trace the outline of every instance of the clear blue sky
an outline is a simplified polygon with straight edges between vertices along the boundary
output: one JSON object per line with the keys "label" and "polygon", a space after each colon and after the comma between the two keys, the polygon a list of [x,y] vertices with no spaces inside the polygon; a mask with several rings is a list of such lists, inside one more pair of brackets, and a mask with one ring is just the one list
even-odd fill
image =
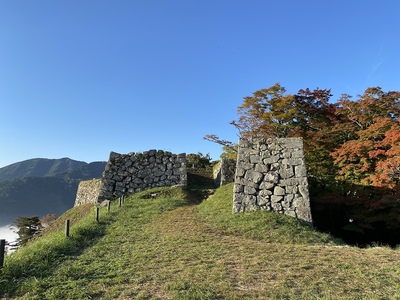
{"label": "clear blue sky", "polygon": [[108,160],[110,150],[122,153],[161,149],[177,153],[210,153],[213,159],[218,159],[221,152],[221,146],[202,140],[205,134],[214,133],[225,139],[237,142],[237,132],[228,122],[237,118],[236,110],[246,95],[279,82],[292,94],[303,88],[331,88],[334,102],[343,92],[355,96],[371,86],[380,86],[385,90],[400,90],[400,0],[283,1],[253,0],[120,0],[116,1],[88,0],[61,1],[47,0],[0,0],[0,167],[31,158],[57,158],[66,157],[87,162]]}

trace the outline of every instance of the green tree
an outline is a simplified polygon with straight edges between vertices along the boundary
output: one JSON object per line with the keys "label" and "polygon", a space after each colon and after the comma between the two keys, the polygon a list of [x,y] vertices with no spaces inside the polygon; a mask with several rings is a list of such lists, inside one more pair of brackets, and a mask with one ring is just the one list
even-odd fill
{"label": "green tree", "polygon": [[217,135],[213,134],[208,134],[203,137],[203,139],[222,145],[223,149],[222,147],[223,152],[220,156],[221,159],[232,159],[236,160],[237,158],[237,147],[238,145],[230,141],[220,139]]}
{"label": "green tree", "polygon": [[235,144],[231,146],[223,146],[222,149],[223,151],[220,156],[221,159],[229,159],[236,160],[237,158],[237,144]]}
{"label": "green tree", "polygon": [[15,220],[13,224],[17,227],[17,233],[19,237],[18,236],[17,242],[19,246],[20,246],[24,245],[27,241],[35,235],[39,233],[41,228],[41,224],[38,216],[26,217],[22,217],[20,216]]}
{"label": "green tree", "polygon": [[198,154],[188,154],[186,157],[187,165],[191,165],[192,168],[204,168],[210,165],[211,163],[211,158],[209,153],[205,155],[204,155],[200,152],[196,153]]}

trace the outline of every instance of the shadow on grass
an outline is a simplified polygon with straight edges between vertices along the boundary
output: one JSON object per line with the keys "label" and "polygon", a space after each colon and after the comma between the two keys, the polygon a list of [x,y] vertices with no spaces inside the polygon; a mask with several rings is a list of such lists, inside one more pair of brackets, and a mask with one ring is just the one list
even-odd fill
{"label": "shadow on grass", "polygon": [[193,189],[189,190],[190,189],[187,190],[188,196],[188,204],[191,205],[197,205],[201,203],[205,200],[209,198],[215,191],[214,189]]}

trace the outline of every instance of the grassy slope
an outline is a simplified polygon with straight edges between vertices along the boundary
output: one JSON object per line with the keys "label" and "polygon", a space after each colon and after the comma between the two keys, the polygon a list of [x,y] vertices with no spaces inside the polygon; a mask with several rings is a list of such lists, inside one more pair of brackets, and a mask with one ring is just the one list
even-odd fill
{"label": "grassy slope", "polygon": [[[400,251],[387,248],[361,249],[343,246],[325,234],[318,233],[294,219],[271,213],[261,212],[232,215],[231,210],[232,184],[219,189],[213,197],[197,206],[193,195],[184,190],[167,188],[142,192],[128,198],[121,209],[115,202],[109,213],[102,207],[100,214],[100,224],[95,223],[93,208],[85,206],[69,210],[45,236],[36,240],[7,258],[5,267],[0,274],[0,293],[16,299],[400,299]],[[63,238],[63,218],[71,219],[71,238]],[[157,193],[157,197],[151,200],[150,193]]]}

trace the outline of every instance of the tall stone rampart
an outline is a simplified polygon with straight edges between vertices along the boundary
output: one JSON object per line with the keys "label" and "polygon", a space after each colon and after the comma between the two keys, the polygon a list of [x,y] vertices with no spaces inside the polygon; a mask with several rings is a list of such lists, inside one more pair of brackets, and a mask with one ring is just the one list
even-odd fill
{"label": "tall stone rampart", "polygon": [[279,212],[312,223],[307,176],[303,147],[303,140],[300,138],[270,138],[268,139],[257,139],[250,141],[244,139],[240,139],[238,147],[238,157],[237,161],[234,188],[233,211],[238,212],[261,210],[267,210]]}
{"label": "tall stone rampart", "polygon": [[171,152],[160,150],[150,150],[144,152],[136,153],[122,154],[111,152],[110,156],[103,175],[100,193],[98,199],[101,200],[120,196],[124,194],[131,194],[149,188],[165,186],[182,185],[187,186],[187,177],[186,154],[172,154]]}

